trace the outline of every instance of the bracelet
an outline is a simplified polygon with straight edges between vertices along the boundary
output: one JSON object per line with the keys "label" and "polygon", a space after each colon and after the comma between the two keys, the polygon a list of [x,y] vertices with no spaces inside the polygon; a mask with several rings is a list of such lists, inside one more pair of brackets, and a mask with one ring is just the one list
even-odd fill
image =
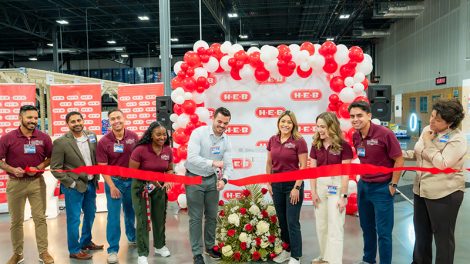
{"label": "bracelet", "polygon": [[228,180],[225,178],[224,178],[219,179],[225,183],[223,184],[227,184]]}

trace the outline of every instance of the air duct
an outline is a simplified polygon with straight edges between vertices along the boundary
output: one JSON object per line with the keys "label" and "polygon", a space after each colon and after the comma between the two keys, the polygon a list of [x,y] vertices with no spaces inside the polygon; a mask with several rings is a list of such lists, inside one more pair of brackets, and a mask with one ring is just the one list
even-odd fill
{"label": "air duct", "polygon": [[[33,55],[36,56],[41,56],[46,55],[53,54],[53,50],[52,48],[48,49],[39,48],[35,50],[18,50],[4,51],[0,51],[0,55],[6,55],[25,56],[25,57]],[[91,52],[123,52],[127,49],[124,47],[104,47],[102,48],[92,48],[88,50]],[[86,51],[82,49],[73,48],[69,48],[67,49],[58,49],[58,53],[71,54],[78,54],[86,52]]]}

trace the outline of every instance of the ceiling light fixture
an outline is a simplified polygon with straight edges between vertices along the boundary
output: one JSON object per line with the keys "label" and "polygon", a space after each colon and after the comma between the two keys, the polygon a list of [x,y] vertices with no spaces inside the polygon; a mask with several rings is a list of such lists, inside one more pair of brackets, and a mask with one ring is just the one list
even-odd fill
{"label": "ceiling light fixture", "polygon": [[110,44],[116,44],[116,41],[114,40],[108,40],[107,43]]}
{"label": "ceiling light fixture", "polygon": [[238,36],[242,39],[247,39],[248,37],[248,35],[242,34],[241,34]]}
{"label": "ceiling light fixture", "polygon": [[121,54],[121,57],[126,58],[130,57],[127,55],[129,54]]}
{"label": "ceiling light fixture", "polygon": [[53,43],[47,43],[47,46],[52,47],[53,47]]}
{"label": "ceiling light fixture", "polygon": [[57,23],[61,25],[65,25],[69,24],[69,22],[63,19],[59,19],[61,20],[56,20]]}
{"label": "ceiling light fixture", "polygon": [[124,48],[123,47],[119,47],[114,49],[117,51],[124,51]]}
{"label": "ceiling light fixture", "polygon": [[325,39],[328,41],[334,41],[334,37],[329,37]]}
{"label": "ceiling light fixture", "polygon": [[228,17],[231,18],[237,18],[238,16],[238,14],[236,13],[228,13]]}
{"label": "ceiling light fixture", "polygon": [[34,57],[27,58],[31,61],[35,61],[39,60],[35,57]]}
{"label": "ceiling light fixture", "polygon": [[177,42],[180,40],[177,38],[171,38],[171,41],[173,42]]}
{"label": "ceiling light fixture", "polygon": [[142,21],[148,21],[149,19],[149,17],[147,16],[138,16],[138,19]]}
{"label": "ceiling light fixture", "polygon": [[350,15],[348,14],[343,14],[339,16],[339,19],[349,19]]}

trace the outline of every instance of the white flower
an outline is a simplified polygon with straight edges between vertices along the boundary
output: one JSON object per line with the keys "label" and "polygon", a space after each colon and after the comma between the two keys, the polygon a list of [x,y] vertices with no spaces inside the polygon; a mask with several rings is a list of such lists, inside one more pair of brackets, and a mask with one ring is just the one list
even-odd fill
{"label": "white flower", "polygon": [[276,213],[274,206],[270,205],[269,205],[266,210],[270,216],[275,215]]}
{"label": "white flower", "polygon": [[222,247],[222,254],[227,257],[229,257],[233,255],[233,251],[231,246],[229,245],[225,245],[227,246]]}
{"label": "white flower", "polygon": [[267,241],[262,241],[260,246],[262,247],[260,248],[265,248],[269,246],[271,244]]}
{"label": "white flower", "polygon": [[243,232],[241,232],[239,236],[239,241],[242,242],[248,242],[248,237],[247,233]]}
{"label": "white flower", "polygon": [[277,245],[279,246],[275,246],[274,251],[276,254],[280,254],[281,253],[283,249],[281,245]]}
{"label": "white flower", "polygon": [[269,230],[270,224],[265,221],[261,220],[261,222],[260,220],[256,226],[257,231],[256,229],[256,231],[257,235],[261,235],[267,232],[269,232]]}
{"label": "white flower", "polygon": [[232,214],[230,214],[228,218],[228,222],[231,224],[235,225],[237,228],[240,224],[240,219],[238,215],[234,213]]}
{"label": "white flower", "polygon": [[253,215],[256,215],[260,213],[260,210],[258,206],[254,205],[253,205],[249,208],[249,212]]}

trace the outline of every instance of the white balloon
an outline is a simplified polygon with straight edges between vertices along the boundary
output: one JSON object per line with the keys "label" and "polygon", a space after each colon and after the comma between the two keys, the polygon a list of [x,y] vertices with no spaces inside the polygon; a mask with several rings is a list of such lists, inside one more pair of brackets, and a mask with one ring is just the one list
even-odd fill
{"label": "white balloon", "polygon": [[202,40],[199,40],[195,42],[193,46],[193,51],[197,52],[198,48],[203,47],[204,49],[208,49],[209,47],[208,43]]}
{"label": "white balloon", "polygon": [[[186,194],[182,194],[184,193],[180,194],[179,195],[177,198],[177,202],[180,208],[182,209],[186,209],[187,207],[187,201]],[[183,175],[185,174],[181,174],[179,175]]]}
{"label": "white balloon", "polygon": [[325,63],[325,58],[319,54],[315,53],[314,55],[309,57],[308,60],[309,65],[315,70],[319,70],[322,69]]}
{"label": "white balloon", "polygon": [[183,63],[183,61],[179,61],[175,63],[173,67],[174,72],[177,73],[181,70],[181,66]]}
{"label": "white balloon", "polygon": [[265,63],[267,63],[272,60],[274,59],[270,54],[268,50],[263,51],[262,49],[260,55],[260,60]]}
{"label": "white balloon", "polygon": [[235,54],[237,51],[244,50],[243,46],[239,44],[233,44],[232,46],[232,50],[233,50]]}
{"label": "white balloon", "polygon": [[260,49],[257,47],[250,47],[247,51],[247,53],[248,55],[255,52],[260,52]]}
{"label": "white balloon", "polygon": [[381,123],[381,121],[379,119],[375,118],[371,120],[372,123],[376,125],[380,125]]}
{"label": "white balloon", "polygon": [[307,62],[302,62],[299,66],[302,71],[305,71],[303,72],[309,71],[310,67],[311,68]]}
{"label": "white balloon", "polygon": [[181,87],[176,88],[173,92],[174,92],[178,95],[182,95],[180,96],[184,95],[185,92],[183,88]]}
{"label": "white balloon", "polygon": [[271,57],[273,58],[277,58],[279,54],[279,50],[276,48],[272,46],[268,46],[270,47],[270,51],[269,52]]}
{"label": "white balloon", "polygon": [[175,113],[172,113],[170,116],[170,121],[172,122],[176,122],[176,121],[178,117],[179,116]]}
{"label": "white balloon", "polygon": [[340,100],[344,102],[345,103],[349,103],[353,102],[353,101],[356,96],[352,88],[348,87],[342,89],[338,96],[339,96]]}
{"label": "white balloon", "polygon": [[208,77],[208,73],[206,69],[201,67],[198,67],[194,69],[194,77],[192,77],[196,80],[198,79],[196,78],[203,77],[207,78]]}
{"label": "white balloon", "polygon": [[341,66],[345,64],[349,61],[349,51],[345,45],[341,44],[337,45],[337,50],[335,54],[334,53],[334,58],[338,65],[339,66]]}
{"label": "white balloon", "polygon": [[317,54],[320,52],[318,52],[321,47],[321,45],[317,43],[315,44],[314,45],[315,53],[313,54]]}
{"label": "white balloon", "polygon": [[364,61],[367,61],[372,63],[372,57],[368,54],[364,53]]}
{"label": "white balloon", "polygon": [[230,50],[232,45],[230,41],[225,41],[221,46],[220,48],[221,52],[226,53],[226,54],[229,53]]}
{"label": "white balloon", "polygon": [[348,87],[352,87],[354,84],[354,79],[351,77],[346,77],[344,80],[344,84]]}
{"label": "white balloon", "polygon": [[188,92],[185,92],[184,97],[185,100],[189,100],[192,99],[192,93]]}
{"label": "white balloon", "polygon": [[179,115],[176,122],[177,123],[179,127],[184,128],[185,128],[187,124],[188,124],[190,120],[188,115],[184,113],[180,115]]}
{"label": "white balloon", "polygon": [[362,72],[365,75],[369,75],[372,71],[373,68],[372,63],[373,62],[365,61],[364,59],[364,61],[358,64],[356,68],[357,73],[358,72]]}
{"label": "white balloon", "polygon": [[176,164],[174,168],[175,174],[180,175],[185,175],[186,169],[184,165],[184,162],[178,162],[180,163]]}
{"label": "white balloon", "polygon": [[229,66],[228,61],[231,57],[228,55],[226,55],[222,57],[220,61],[220,66],[226,71],[230,71],[231,69],[230,64]]}
{"label": "white balloon", "polygon": [[241,79],[245,81],[252,80],[254,79],[254,71],[252,67],[248,64],[246,64],[240,69],[239,74]]}
{"label": "white balloon", "polygon": [[346,131],[348,131],[352,126],[350,119],[339,118],[341,119],[339,119],[340,125],[341,130]]}
{"label": "white balloon", "polygon": [[208,71],[206,72],[215,72],[219,68],[219,64],[218,60],[214,57],[210,57],[208,62],[207,63],[203,63],[203,67]]}
{"label": "white balloon", "polygon": [[348,185],[348,192],[349,194],[356,193],[357,193],[357,183],[355,181],[351,180],[349,180]]}
{"label": "white balloon", "polygon": [[196,104],[200,104],[204,102],[205,100],[205,95],[197,92],[193,92],[192,95],[192,99]]}
{"label": "white balloon", "polygon": [[359,83],[363,81],[364,81],[365,77],[364,73],[360,72],[356,72],[354,76],[354,81],[355,83]]}
{"label": "white balloon", "polygon": [[174,103],[179,104],[183,104],[185,100],[184,97],[184,95],[180,95],[176,96],[176,97],[174,101]]}
{"label": "white balloon", "polygon": [[179,127],[179,126],[175,121],[172,125],[173,130],[177,130]]}
{"label": "white balloon", "polygon": [[175,102],[175,100],[178,95],[178,93],[174,91],[172,91],[170,97],[173,102]]}
{"label": "white balloon", "polygon": [[202,122],[204,122],[208,123],[208,122],[210,119],[210,114],[207,108],[203,107],[197,107],[195,111],[195,113],[199,116],[199,120]]}
{"label": "white balloon", "polygon": [[309,57],[309,55],[308,51],[304,50],[300,51],[298,51],[293,53],[292,56],[292,60],[298,65],[304,63],[302,62],[306,62]]}
{"label": "white balloon", "polygon": [[290,44],[289,47],[291,53],[295,52],[300,51],[300,46],[297,44]]}
{"label": "white balloon", "polygon": [[364,86],[363,84],[359,82],[360,83],[356,83],[353,85],[353,89],[354,91],[357,96],[361,95],[364,90]]}

